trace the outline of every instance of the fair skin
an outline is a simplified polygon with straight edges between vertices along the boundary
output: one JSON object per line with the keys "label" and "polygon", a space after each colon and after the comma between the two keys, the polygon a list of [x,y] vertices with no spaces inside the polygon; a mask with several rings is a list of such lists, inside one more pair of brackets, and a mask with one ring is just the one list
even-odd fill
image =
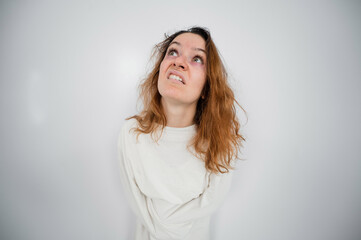
{"label": "fair skin", "polygon": [[161,96],[161,101],[167,120],[167,126],[174,127],[184,127],[192,125],[196,110],[198,100],[201,96],[202,90],[206,81],[206,63],[205,42],[201,36],[191,33],[183,33],[175,38],[169,46],[165,56],[160,66],[158,82],[158,90]]}

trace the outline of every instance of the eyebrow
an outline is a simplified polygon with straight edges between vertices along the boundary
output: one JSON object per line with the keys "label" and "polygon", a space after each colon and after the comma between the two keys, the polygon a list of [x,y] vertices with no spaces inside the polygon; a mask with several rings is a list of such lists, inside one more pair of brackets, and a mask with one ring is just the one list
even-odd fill
{"label": "eyebrow", "polygon": [[[200,51],[207,55],[205,50],[201,48],[191,48],[194,50]],[[172,41],[174,42],[171,42],[169,46],[173,44],[175,44],[180,46],[182,45],[178,42],[176,41]]]}

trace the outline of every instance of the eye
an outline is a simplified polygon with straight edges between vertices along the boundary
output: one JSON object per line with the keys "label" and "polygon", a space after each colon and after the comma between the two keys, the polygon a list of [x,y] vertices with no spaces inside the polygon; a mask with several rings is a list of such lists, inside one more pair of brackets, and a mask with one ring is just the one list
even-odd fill
{"label": "eye", "polygon": [[168,54],[170,56],[177,56],[178,54],[178,52],[174,49],[169,49]]}
{"label": "eye", "polygon": [[198,63],[202,63],[203,64],[204,63],[203,59],[199,56],[196,56],[196,58],[195,56],[193,60]]}

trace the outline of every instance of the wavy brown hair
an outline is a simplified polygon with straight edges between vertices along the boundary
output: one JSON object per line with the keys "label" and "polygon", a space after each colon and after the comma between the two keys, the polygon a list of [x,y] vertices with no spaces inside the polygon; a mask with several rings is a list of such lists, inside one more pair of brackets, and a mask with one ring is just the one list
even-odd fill
{"label": "wavy brown hair", "polygon": [[155,141],[159,140],[160,134],[157,139],[154,134],[159,127],[163,130],[167,122],[166,117],[161,104],[161,97],[157,87],[160,66],[165,56],[167,50],[171,42],[179,35],[185,33],[191,33],[199,35],[205,40],[207,60],[206,67],[206,82],[202,91],[202,97],[199,98],[194,119],[194,124],[196,124],[196,133],[191,141],[189,146],[193,146],[197,156],[204,160],[206,169],[211,172],[216,173],[224,173],[234,168],[232,167],[233,160],[238,159],[239,150],[245,138],[239,133],[240,125],[236,115],[236,104],[245,112],[236,100],[234,94],[227,81],[227,74],[217,49],[208,30],[200,27],[192,27],[191,29],[179,31],[169,36],[165,34],[165,40],[155,46],[152,56],[155,60],[152,70],[142,82],[139,87],[140,89],[140,97],[143,103],[143,109],[139,115],[135,115],[126,119],[136,118],[138,125],[134,130],[139,134],[151,134]]}

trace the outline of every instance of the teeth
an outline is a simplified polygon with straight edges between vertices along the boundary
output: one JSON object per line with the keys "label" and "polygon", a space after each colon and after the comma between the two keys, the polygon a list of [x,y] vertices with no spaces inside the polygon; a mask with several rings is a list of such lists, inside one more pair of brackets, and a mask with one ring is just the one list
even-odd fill
{"label": "teeth", "polygon": [[183,83],[183,80],[179,77],[175,75],[172,74],[168,77],[176,80],[177,80]]}

